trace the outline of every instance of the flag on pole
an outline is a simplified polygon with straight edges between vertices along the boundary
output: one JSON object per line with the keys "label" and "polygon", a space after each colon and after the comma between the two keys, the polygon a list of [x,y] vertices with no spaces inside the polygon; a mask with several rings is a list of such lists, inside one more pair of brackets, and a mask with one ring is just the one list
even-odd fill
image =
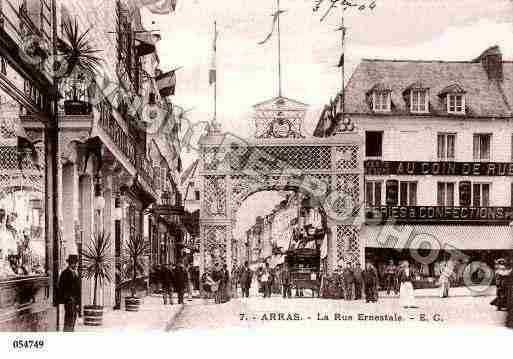
{"label": "flag on pole", "polygon": [[342,53],[339,60],[337,67],[343,67],[344,65],[344,51],[345,53],[344,47],[346,31],[346,26],[345,28],[342,24],[336,31],[342,31]]}
{"label": "flag on pole", "polygon": [[339,67],[343,67],[344,65],[344,53],[341,54],[341,55],[337,66]]}
{"label": "flag on pole", "polygon": [[159,92],[162,97],[170,96],[175,94],[176,80],[175,70],[170,71],[159,75],[155,77],[155,78]]}
{"label": "flag on pole", "polygon": [[213,50],[211,67],[209,71],[209,85],[215,84],[216,80],[216,49],[217,37],[218,33],[216,29],[214,36],[212,50]]}
{"label": "flag on pole", "polygon": [[145,6],[147,7],[149,11],[155,14],[168,14],[175,11],[177,2],[177,0],[161,0],[163,1],[155,0],[144,0],[144,2],[146,2]]}
{"label": "flag on pole", "polygon": [[271,16],[273,16],[273,20],[272,27],[271,31],[263,41],[257,43],[260,45],[264,44],[265,43],[271,38],[275,28],[279,15],[286,12],[286,10],[278,10]]}

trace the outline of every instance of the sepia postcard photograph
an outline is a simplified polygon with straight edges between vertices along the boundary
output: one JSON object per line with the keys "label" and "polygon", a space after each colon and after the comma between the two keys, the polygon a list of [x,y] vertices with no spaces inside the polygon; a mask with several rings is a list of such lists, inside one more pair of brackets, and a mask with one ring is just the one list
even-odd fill
{"label": "sepia postcard photograph", "polygon": [[153,333],[154,338],[187,336],[189,349],[198,344],[198,338],[230,331],[232,338],[256,336],[267,333],[290,334],[297,330],[335,334],[352,331],[379,335],[407,329],[417,334],[465,328],[513,335],[513,57],[513,0],[0,0],[0,342],[9,352],[40,352],[49,349],[49,341],[69,341],[76,352],[85,343],[76,338],[105,338],[114,334],[129,347],[132,338]]}

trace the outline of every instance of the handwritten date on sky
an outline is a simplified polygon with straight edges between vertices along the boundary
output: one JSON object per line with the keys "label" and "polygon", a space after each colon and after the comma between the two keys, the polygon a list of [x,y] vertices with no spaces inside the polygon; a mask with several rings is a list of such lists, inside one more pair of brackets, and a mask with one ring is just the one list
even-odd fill
{"label": "handwritten date on sky", "polygon": [[341,0],[315,0],[314,2],[313,11],[316,12],[320,10],[323,4],[327,4],[327,8],[325,14],[321,17],[320,21],[323,21],[329,14],[333,9],[338,7],[342,7],[344,11],[351,8],[359,11],[363,11],[368,9],[373,10],[376,6],[376,0],[359,1]]}

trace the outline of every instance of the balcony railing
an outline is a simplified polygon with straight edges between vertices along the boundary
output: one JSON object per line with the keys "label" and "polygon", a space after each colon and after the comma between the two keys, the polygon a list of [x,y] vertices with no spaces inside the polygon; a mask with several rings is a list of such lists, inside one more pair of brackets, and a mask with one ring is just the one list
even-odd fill
{"label": "balcony railing", "polygon": [[132,136],[127,134],[112,115],[112,106],[108,100],[106,98],[96,106],[100,114],[99,123],[101,127],[118,147],[128,158],[131,163],[137,168],[136,154],[135,149],[135,142]]}
{"label": "balcony railing", "polygon": [[154,168],[149,160],[144,156],[137,156],[136,164],[136,168],[138,172],[145,181],[155,190],[156,188]]}

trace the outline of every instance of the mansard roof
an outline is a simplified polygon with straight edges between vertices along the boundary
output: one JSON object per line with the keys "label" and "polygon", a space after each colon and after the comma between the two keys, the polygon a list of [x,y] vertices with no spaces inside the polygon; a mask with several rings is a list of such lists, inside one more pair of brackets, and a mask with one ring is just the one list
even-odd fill
{"label": "mansard roof", "polygon": [[465,91],[466,117],[511,117],[513,102],[513,62],[507,61],[502,61],[503,78],[501,81],[495,80],[490,80],[482,63],[471,61],[466,62],[402,60],[363,59],[357,67],[346,86],[345,91],[345,109],[347,113],[360,114],[373,114],[368,98],[369,91],[376,88],[391,88],[391,100],[394,105],[390,114],[410,114],[409,108],[403,96],[404,91],[413,85],[420,84],[425,88],[429,88],[429,96],[430,114],[437,115],[447,115],[447,111],[444,97],[438,95],[446,90],[461,90]]}

